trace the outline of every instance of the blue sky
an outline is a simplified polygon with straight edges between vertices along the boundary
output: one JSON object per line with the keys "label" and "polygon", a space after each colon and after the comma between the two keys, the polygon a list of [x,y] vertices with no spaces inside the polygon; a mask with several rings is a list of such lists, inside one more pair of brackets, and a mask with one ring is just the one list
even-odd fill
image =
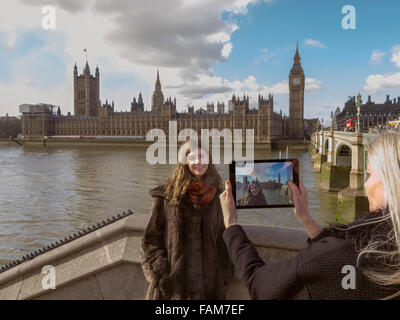
{"label": "blue sky", "polygon": [[[99,65],[101,76],[101,100],[115,100],[117,110],[127,110],[133,97],[142,92],[146,109],[150,109],[150,105],[157,69],[159,69],[164,95],[176,97],[179,111],[185,110],[189,104],[203,108],[207,102],[227,102],[233,94],[250,96],[250,103],[254,108],[259,91],[265,96],[270,92],[274,94],[274,111],[288,113],[288,79],[297,41],[307,82],[305,97],[305,118],[324,117],[327,122],[331,110],[343,106],[348,96],[361,93],[365,101],[370,94],[373,101],[383,102],[388,94],[392,97],[400,96],[400,56],[399,21],[400,3],[394,0],[357,0],[353,1],[319,0],[217,0],[213,1],[175,0],[153,0],[149,2],[95,0],[87,4],[71,0],[21,0],[17,1],[5,0],[0,6],[0,114],[18,115],[18,104],[46,102],[61,106],[64,113],[73,110],[72,69],[76,61],[81,72],[86,61],[82,49],[87,48],[92,72]],[[46,3],[56,7],[57,30],[44,30],[41,26],[41,9]],[[353,5],[356,11],[356,30],[343,30],[341,23],[344,16],[341,12],[343,5]],[[169,13],[165,15],[165,5],[168,1]]]}
{"label": "blue sky", "polygon": [[[256,180],[257,179],[262,182],[272,180],[278,180],[278,172],[281,176],[281,182],[285,183],[288,179],[288,167],[292,170],[292,164],[289,162],[279,162],[275,163],[254,163],[254,167],[253,172],[249,175],[245,174],[244,176],[242,171],[238,165],[236,168],[236,174],[238,178],[237,180],[243,182],[243,177],[246,176],[248,177],[248,181]],[[289,179],[292,180],[293,176],[290,170]]]}
{"label": "blue sky", "polygon": [[[387,93],[397,97],[400,93],[399,89],[383,89],[375,94],[364,90],[365,80],[370,74],[379,74],[397,72],[398,68],[390,60],[390,49],[400,43],[400,39],[395,35],[400,33],[400,23],[398,17],[400,6],[399,1],[376,1],[372,0],[354,1],[318,1],[314,0],[300,1],[281,0],[270,4],[266,3],[251,7],[247,16],[240,19],[240,29],[232,35],[233,50],[227,63],[219,64],[215,69],[221,76],[233,79],[238,78],[246,72],[254,75],[258,81],[273,84],[288,76],[297,40],[306,77],[315,78],[323,82],[323,89],[318,92],[305,94],[305,113],[312,117],[319,114],[307,112],[307,104],[318,105],[322,108],[329,106],[342,106],[349,95],[356,95],[359,90],[364,95],[372,94],[373,100],[382,101]],[[340,11],[345,4],[352,4],[356,10],[356,30],[346,30],[341,27],[341,21],[344,16]],[[371,52],[376,49],[387,52],[381,64],[370,64]],[[267,61],[255,64],[263,48],[267,48],[272,55]],[[315,39],[327,47],[323,48],[305,45],[305,39]],[[285,104],[284,99],[279,99],[280,103]]]}

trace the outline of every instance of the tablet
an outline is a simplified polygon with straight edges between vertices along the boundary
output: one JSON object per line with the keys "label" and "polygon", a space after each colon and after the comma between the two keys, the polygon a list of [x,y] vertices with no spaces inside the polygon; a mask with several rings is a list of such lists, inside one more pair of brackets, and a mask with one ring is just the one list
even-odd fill
{"label": "tablet", "polygon": [[294,207],[289,182],[292,181],[299,187],[299,164],[298,159],[287,159],[283,160],[255,160],[251,162],[241,161],[233,161],[230,165],[230,180],[232,187],[232,193],[235,200],[236,208],[240,209],[259,208],[267,208]]}

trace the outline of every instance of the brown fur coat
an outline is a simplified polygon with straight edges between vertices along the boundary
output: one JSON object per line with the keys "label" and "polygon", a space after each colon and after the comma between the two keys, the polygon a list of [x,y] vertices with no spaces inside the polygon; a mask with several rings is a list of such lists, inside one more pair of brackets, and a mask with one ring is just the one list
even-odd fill
{"label": "brown fur coat", "polygon": [[222,191],[217,189],[214,199],[207,205],[200,209],[195,209],[193,204],[187,194],[182,199],[181,203],[177,206],[170,204],[164,197],[165,186],[162,185],[150,190],[150,194],[154,199],[149,222],[142,239],[142,268],[146,279],[149,283],[146,299],[224,299],[227,285],[233,276],[233,266],[231,262],[222,236],[225,229],[219,195]]}

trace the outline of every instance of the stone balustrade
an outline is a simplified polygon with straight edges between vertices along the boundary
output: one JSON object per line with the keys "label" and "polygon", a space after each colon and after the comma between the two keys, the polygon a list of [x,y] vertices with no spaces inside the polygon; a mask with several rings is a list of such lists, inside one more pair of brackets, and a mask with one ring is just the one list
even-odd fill
{"label": "stone balustrade", "polygon": [[[140,263],[141,257],[140,252],[142,236],[150,215],[134,213],[73,240],[16,265],[0,273],[0,299],[144,299],[148,285],[144,277]],[[306,233],[301,230],[249,225],[243,225],[250,239],[255,245],[262,259],[267,263],[272,262],[295,255],[300,249],[306,246]],[[250,299],[246,288],[238,279],[234,278],[228,287],[227,299]],[[42,268],[48,265],[53,266],[55,271],[56,289],[43,289],[42,282],[46,275],[42,272]]]}

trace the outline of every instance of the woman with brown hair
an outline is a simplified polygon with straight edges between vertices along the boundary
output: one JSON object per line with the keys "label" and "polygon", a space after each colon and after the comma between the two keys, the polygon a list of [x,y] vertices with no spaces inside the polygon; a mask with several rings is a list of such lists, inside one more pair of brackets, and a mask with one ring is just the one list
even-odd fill
{"label": "woman with brown hair", "polygon": [[252,181],[246,186],[244,194],[241,200],[240,201],[240,205],[243,206],[259,206],[268,205],[268,204],[262,191],[260,183],[257,181]]}
{"label": "woman with brown hair", "polygon": [[233,266],[230,261],[222,235],[224,231],[223,215],[218,195],[224,190],[221,178],[212,162],[210,153],[200,145],[200,140],[191,140],[182,145],[178,154],[178,164],[166,183],[150,190],[150,194],[154,199],[151,211],[151,216],[142,240],[142,266],[144,274],[149,284],[146,299],[225,299],[226,287],[233,275]]}

